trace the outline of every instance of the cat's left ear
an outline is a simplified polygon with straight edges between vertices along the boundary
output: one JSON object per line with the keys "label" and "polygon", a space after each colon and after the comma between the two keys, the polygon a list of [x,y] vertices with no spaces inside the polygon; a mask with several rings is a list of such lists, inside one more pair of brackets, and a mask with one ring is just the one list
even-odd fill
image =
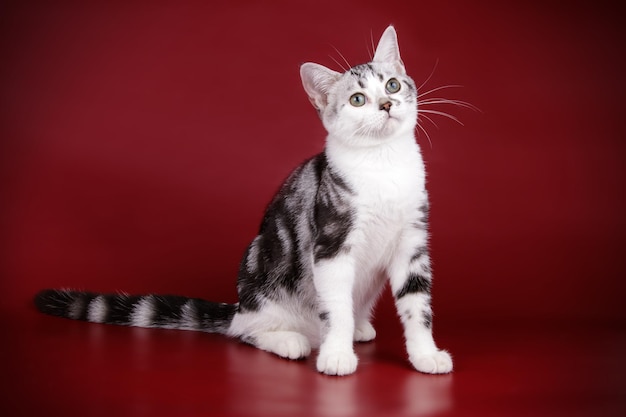
{"label": "cat's left ear", "polygon": [[302,83],[311,103],[316,109],[321,114],[328,103],[328,93],[331,87],[339,78],[341,74],[318,64],[312,63],[305,63],[300,68],[300,72]]}
{"label": "cat's left ear", "polygon": [[402,61],[400,55],[396,32],[393,26],[388,26],[382,35],[377,46],[373,61],[374,62],[395,64],[394,65],[397,71],[402,74],[406,74],[406,70]]}

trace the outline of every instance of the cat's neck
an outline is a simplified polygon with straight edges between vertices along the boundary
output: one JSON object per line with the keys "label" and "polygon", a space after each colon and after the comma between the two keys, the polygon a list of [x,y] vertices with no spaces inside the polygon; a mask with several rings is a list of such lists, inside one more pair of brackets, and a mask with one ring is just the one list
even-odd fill
{"label": "cat's neck", "polygon": [[412,132],[391,138],[381,139],[379,143],[372,142],[372,138],[368,138],[369,146],[355,146],[335,137],[330,134],[327,138],[325,151],[330,163],[338,168],[342,168],[350,171],[365,169],[372,171],[383,170],[387,170],[400,167],[408,167],[417,168],[423,170],[423,162],[419,147]]}
{"label": "cat's neck", "polygon": [[382,202],[400,207],[416,205],[415,199],[420,195],[420,190],[425,190],[425,172],[423,160],[417,143],[412,133],[405,136],[382,142],[378,146],[360,147],[354,147],[329,136],[325,151],[329,166],[336,172],[349,184],[352,191],[378,206]]}

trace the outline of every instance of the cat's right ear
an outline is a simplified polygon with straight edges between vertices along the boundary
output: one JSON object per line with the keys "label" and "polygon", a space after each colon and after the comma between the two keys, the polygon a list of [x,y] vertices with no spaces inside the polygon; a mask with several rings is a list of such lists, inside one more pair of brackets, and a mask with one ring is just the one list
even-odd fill
{"label": "cat's right ear", "polygon": [[328,93],[332,85],[340,78],[341,74],[318,64],[312,63],[304,63],[300,68],[300,72],[302,83],[311,103],[316,109],[321,114],[328,103]]}

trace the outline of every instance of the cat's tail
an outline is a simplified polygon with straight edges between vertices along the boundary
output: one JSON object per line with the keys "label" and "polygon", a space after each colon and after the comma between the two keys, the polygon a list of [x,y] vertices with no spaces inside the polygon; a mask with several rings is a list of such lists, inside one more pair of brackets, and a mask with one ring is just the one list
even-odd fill
{"label": "cat's tail", "polygon": [[55,316],[92,322],[151,328],[184,329],[226,334],[233,318],[238,309],[238,304],[217,303],[195,298],[164,295],[146,295],[140,296],[117,294],[101,294],[70,290],[43,290],[35,296],[34,302],[37,308],[43,313]]}

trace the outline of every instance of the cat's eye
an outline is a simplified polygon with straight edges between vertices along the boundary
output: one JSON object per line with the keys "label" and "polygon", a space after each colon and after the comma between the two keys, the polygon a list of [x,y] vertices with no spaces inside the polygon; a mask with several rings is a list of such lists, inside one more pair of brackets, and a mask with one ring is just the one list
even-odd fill
{"label": "cat's eye", "polygon": [[350,98],[350,104],[355,107],[359,107],[363,106],[366,102],[366,98],[364,94],[360,93],[354,93]]}
{"label": "cat's eye", "polygon": [[400,90],[401,86],[400,82],[396,79],[392,78],[387,81],[385,88],[387,92],[392,94],[397,92]]}

